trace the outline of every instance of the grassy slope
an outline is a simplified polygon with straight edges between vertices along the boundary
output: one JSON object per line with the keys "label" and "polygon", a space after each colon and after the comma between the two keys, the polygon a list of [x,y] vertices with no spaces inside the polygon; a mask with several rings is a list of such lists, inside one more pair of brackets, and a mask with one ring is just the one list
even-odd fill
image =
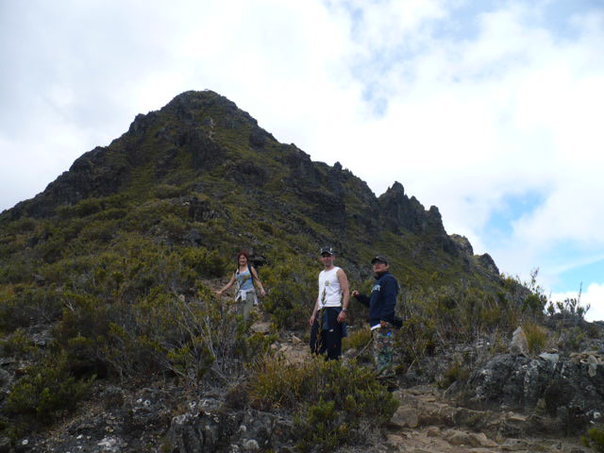
{"label": "grassy slope", "polygon": [[[204,331],[200,326],[187,327],[182,300],[197,307],[200,318],[225,319],[210,283],[227,277],[234,266],[232,259],[239,249],[248,248],[268,259],[260,273],[270,293],[264,304],[278,327],[303,330],[316,289],[317,249],[324,244],[334,244],[341,253],[338,263],[348,271],[354,287],[366,288],[370,279],[368,260],[377,252],[391,256],[393,271],[403,285],[405,299],[416,322],[434,326],[434,318],[441,319],[436,327],[467,338],[482,322],[487,329],[494,320],[512,325],[520,312],[511,306],[515,287],[464,265],[463,257],[446,254],[434,239],[404,230],[398,233],[373,227],[376,199],[366,184],[347,171],[314,162],[294,147],[281,144],[257,126],[253,119],[216,94],[206,93],[177,99],[163,109],[135,122],[139,126],[113,142],[109,147],[85,158],[93,162],[85,183],[91,183],[83,197],[63,189],[59,181],[44,194],[0,215],[0,332],[4,354],[17,355],[34,364],[11,396],[2,400],[5,426],[14,426],[14,420],[52,420],[72,403],[45,400],[33,377],[41,373],[54,383],[49,393],[82,395],[84,383],[94,375],[106,378],[145,376],[149,373],[172,373],[194,381],[220,359],[245,361],[264,350],[262,344],[237,335],[233,345],[224,348],[223,357],[208,354],[207,338],[220,333]],[[343,201],[345,216],[334,224],[324,217],[321,204]],[[42,347],[32,342],[31,332],[52,328],[52,347]],[[194,198],[204,204],[202,218],[189,215]],[[251,146],[250,135],[260,135],[259,145]],[[96,176],[103,175],[98,187],[94,186]],[[39,216],[42,207],[52,214]]]}

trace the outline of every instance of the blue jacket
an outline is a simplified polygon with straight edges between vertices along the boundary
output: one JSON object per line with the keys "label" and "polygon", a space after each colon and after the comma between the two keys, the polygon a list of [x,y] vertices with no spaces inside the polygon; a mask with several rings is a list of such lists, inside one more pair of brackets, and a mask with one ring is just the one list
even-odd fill
{"label": "blue jacket", "polygon": [[370,297],[359,294],[356,299],[370,308],[370,325],[373,326],[380,323],[380,321],[386,321],[392,324],[396,324],[395,309],[399,287],[397,280],[391,273],[387,272],[376,277],[376,282],[372,289]]}

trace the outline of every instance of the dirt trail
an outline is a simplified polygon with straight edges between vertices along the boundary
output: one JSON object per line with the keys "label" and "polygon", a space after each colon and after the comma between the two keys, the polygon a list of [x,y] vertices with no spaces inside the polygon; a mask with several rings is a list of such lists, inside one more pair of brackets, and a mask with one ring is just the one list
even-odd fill
{"label": "dirt trail", "polygon": [[394,451],[417,453],[450,453],[473,452],[478,453],[519,452],[523,453],[546,452],[581,453],[591,451],[582,446],[578,438],[555,438],[543,436],[532,436],[529,416],[512,412],[480,411],[454,406],[442,396],[442,391],[432,386],[419,386],[400,390],[395,393],[402,403],[393,417],[387,434],[388,444]]}
{"label": "dirt trail", "polygon": [[[380,444],[372,447],[341,449],[337,452],[371,453],[376,452],[436,453],[488,453],[511,452],[525,453],[544,452],[569,453],[588,453],[592,451],[582,445],[579,438],[556,438],[539,435],[533,435],[529,417],[523,414],[507,411],[479,411],[456,406],[443,396],[443,391],[430,385],[397,390],[394,394],[400,401],[400,405],[385,432],[385,437]],[[276,352],[282,355],[284,359],[293,363],[299,363],[309,359],[310,355],[307,344],[298,337],[292,335],[276,345]]]}

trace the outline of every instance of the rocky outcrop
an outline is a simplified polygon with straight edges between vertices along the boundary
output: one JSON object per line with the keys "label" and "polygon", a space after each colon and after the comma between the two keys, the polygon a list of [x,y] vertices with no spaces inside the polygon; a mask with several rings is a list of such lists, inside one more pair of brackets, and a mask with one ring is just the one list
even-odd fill
{"label": "rocky outcrop", "polygon": [[269,180],[269,172],[263,167],[258,165],[251,161],[244,160],[236,162],[228,163],[225,169],[225,176],[238,183],[250,188],[255,188],[264,186]]}
{"label": "rocky outcrop", "polygon": [[[277,225],[288,234],[307,235],[312,242],[338,244],[354,265],[366,259],[367,251],[359,252],[359,242],[368,247],[385,240],[392,231],[402,240],[381,253],[395,255],[406,248],[400,245],[408,240],[410,253],[403,260],[423,265],[423,254],[430,270],[453,272],[460,268],[446,256],[443,260],[442,250],[457,261],[465,272],[485,275],[495,283],[499,276],[497,268],[488,254],[476,259],[471,256],[472,247],[466,238],[447,236],[438,207],[432,205],[427,211],[415,197],[409,197],[400,183],[396,182],[378,198],[366,184],[337,162],[332,166],[311,160],[309,155],[292,144],[281,144],[259,126],[257,121],[231,101],[211,91],[189,91],[179,95],[158,111],[137,115],[127,132],[106,147],[96,148],[77,159],[70,169],[50,184],[44,192],[4,213],[0,217],[9,221],[24,217],[46,218],[58,214],[77,217],[89,216],[91,212],[83,212],[77,204],[92,198],[101,205],[114,194],[125,199],[113,216],[126,215],[129,202],[138,203],[148,195],[156,194],[159,186],[173,189],[164,199],[181,197],[173,202],[183,204],[198,191],[216,202],[211,208],[191,200],[188,218],[202,222],[234,212],[242,212],[252,222],[261,221],[265,229],[269,223]],[[198,231],[171,240],[203,245],[204,234]],[[224,205],[218,215],[217,203]],[[103,206],[94,213],[104,210]]]}
{"label": "rocky outcrop", "polygon": [[[386,451],[436,453],[457,453],[461,452],[494,453],[514,451],[521,452],[550,452],[583,453],[587,452],[576,438],[551,437],[551,434],[560,434],[560,424],[548,416],[535,417],[512,411],[475,410],[457,406],[454,402],[442,396],[442,392],[432,386],[422,385],[396,392],[402,404],[394,415],[387,436]],[[377,448],[369,451],[384,451]]]}
{"label": "rocky outcrop", "polygon": [[439,210],[436,206],[431,206],[427,212],[421,203],[414,197],[409,198],[404,191],[404,187],[399,182],[395,182],[387,191],[378,198],[378,202],[380,209],[380,213],[383,224],[390,230],[398,233],[404,230],[408,230],[418,235],[429,237],[436,245],[451,255],[457,256],[458,249],[455,243],[447,234],[444,228]]}
{"label": "rocky outcrop", "polygon": [[509,346],[510,353],[517,354],[528,355],[529,351],[528,341],[525,333],[522,327],[518,327],[513,333],[512,339]]}
{"label": "rocky outcrop", "polygon": [[564,358],[557,354],[542,354],[536,358],[531,358],[518,354],[503,354],[495,356],[482,367],[474,372],[465,386],[465,402],[477,407],[491,407],[515,409],[530,412],[536,410],[558,419],[572,432],[582,430],[587,423],[600,421],[604,408],[604,357],[598,353],[587,353]]}
{"label": "rocky outcrop", "polygon": [[164,444],[172,453],[189,453],[231,451],[263,451],[281,449],[288,444],[287,438],[291,438],[292,423],[273,414],[252,411],[232,412],[228,413],[220,410],[214,411],[204,409],[199,412],[187,413],[174,417],[169,428]]}
{"label": "rocky outcrop", "polygon": [[44,191],[32,199],[18,203],[15,207],[6,212],[9,219],[15,219],[26,216],[37,218],[47,217],[54,214],[58,206],[65,205],[72,205],[86,198],[93,196],[97,197],[112,195],[119,190],[124,180],[128,178],[130,171],[129,165],[125,162],[111,161],[106,154],[106,148],[97,147],[83,155],[75,161],[69,170],[58,177],[54,182],[50,183]]}
{"label": "rocky outcrop", "polygon": [[200,199],[194,196],[184,203],[188,208],[188,213],[190,218],[198,222],[205,222],[212,219],[224,216],[224,213],[208,199]]}
{"label": "rocky outcrop", "polygon": [[462,236],[457,234],[453,234],[449,236],[453,242],[454,242],[460,253],[468,257],[472,257],[474,255],[473,248],[469,240],[464,236]]}
{"label": "rocky outcrop", "polygon": [[488,272],[494,275],[499,275],[499,270],[491,256],[487,253],[477,256],[477,263],[484,269]]}

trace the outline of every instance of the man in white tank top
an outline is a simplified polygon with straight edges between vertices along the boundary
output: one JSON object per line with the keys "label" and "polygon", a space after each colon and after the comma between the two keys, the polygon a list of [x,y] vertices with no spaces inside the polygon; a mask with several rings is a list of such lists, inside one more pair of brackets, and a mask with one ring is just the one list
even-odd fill
{"label": "man in white tank top", "polygon": [[341,354],[341,348],[342,338],[345,333],[345,324],[347,317],[350,296],[348,279],[344,271],[340,268],[334,265],[335,257],[335,252],[332,247],[322,247],[321,252],[321,260],[325,269],[320,273],[318,278],[319,290],[317,298],[309,323],[311,327],[311,338],[310,345],[312,353],[321,354],[327,352],[327,360],[338,359]]}

